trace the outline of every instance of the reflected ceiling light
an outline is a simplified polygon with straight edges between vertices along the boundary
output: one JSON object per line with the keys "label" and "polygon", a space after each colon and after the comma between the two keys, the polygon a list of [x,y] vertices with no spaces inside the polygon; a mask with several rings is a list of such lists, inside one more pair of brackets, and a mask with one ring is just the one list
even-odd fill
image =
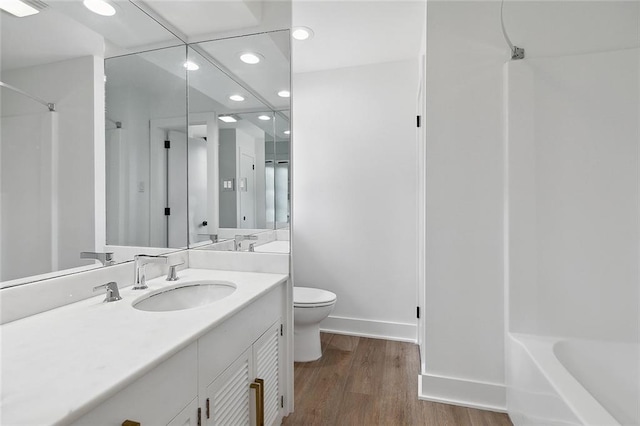
{"label": "reflected ceiling light", "polygon": [[287,130],[283,132],[285,135],[290,135],[290,130]]}
{"label": "reflected ceiling light", "polygon": [[283,90],[281,91],[277,92],[278,96],[285,98],[289,98],[290,96],[290,92],[287,90]]}
{"label": "reflected ceiling light", "polygon": [[264,121],[267,121],[271,119],[271,117],[266,115],[261,115],[257,118]]}
{"label": "reflected ceiling light", "polygon": [[256,53],[247,52],[240,55],[240,58],[244,63],[253,65],[254,64],[260,63],[262,56]]}
{"label": "reflected ceiling light", "polygon": [[110,4],[103,0],[84,0],[83,3],[86,8],[95,13],[104,16],[111,16],[115,15],[116,11],[114,7]]}
{"label": "reflected ceiling light", "polygon": [[182,65],[189,71],[195,71],[199,69],[201,67],[195,63],[191,61],[187,61]]}
{"label": "reflected ceiling light", "polygon": [[226,123],[234,123],[238,121],[232,116],[228,115],[226,116],[219,116],[218,118],[222,121]]}
{"label": "reflected ceiling light", "polygon": [[310,28],[306,27],[295,27],[292,32],[292,37],[296,40],[303,41],[308,40],[312,38],[314,34],[312,30]]}
{"label": "reflected ceiling light", "polygon": [[229,96],[229,99],[233,101],[240,102],[245,100],[245,98],[243,96],[239,95],[235,94],[237,95],[233,95]]}
{"label": "reflected ceiling light", "polygon": [[17,17],[24,17],[32,15],[39,13],[39,10],[34,8],[31,6],[26,4],[19,0],[0,0],[0,9],[1,9]]}

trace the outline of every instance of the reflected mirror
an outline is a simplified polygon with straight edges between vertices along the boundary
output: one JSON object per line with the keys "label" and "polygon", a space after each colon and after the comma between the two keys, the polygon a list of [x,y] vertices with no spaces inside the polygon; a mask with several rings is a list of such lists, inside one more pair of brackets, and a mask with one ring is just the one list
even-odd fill
{"label": "reflected mirror", "polygon": [[187,246],[187,215],[186,98],[186,50],[185,45],[118,57],[105,60],[106,92],[106,221],[107,245],[178,248]]}
{"label": "reflected mirror", "polygon": [[[289,110],[289,98],[277,93],[289,90],[289,31],[277,31],[262,34],[194,44],[111,58],[105,61],[107,119],[106,149],[107,153],[107,244],[176,248],[195,246],[233,237],[237,233],[253,233],[288,225],[288,180],[276,182],[288,157],[288,151],[279,152],[289,126],[287,116],[280,109]],[[242,52],[259,52],[262,65],[250,63],[251,71],[243,70]],[[277,198],[284,190],[286,194]]]}
{"label": "reflected mirror", "polygon": [[[288,121],[282,110],[288,111],[290,83],[289,31],[278,31],[261,34],[193,44],[189,46],[189,61],[196,69],[189,72],[189,173],[190,243],[194,245],[232,237],[237,234],[248,234],[276,228],[276,207],[289,211],[286,203],[280,207],[281,200],[276,200],[276,142],[287,136],[283,132],[288,131]],[[281,220],[280,226],[288,226],[288,212]]]}

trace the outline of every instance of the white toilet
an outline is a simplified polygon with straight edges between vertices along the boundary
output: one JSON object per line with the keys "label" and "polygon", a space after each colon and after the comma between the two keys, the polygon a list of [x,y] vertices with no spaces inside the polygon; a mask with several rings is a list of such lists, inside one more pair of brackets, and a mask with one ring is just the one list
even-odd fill
{"label": "white toilet", "polygon": [[332,311],[335,305],[337,297],[334,293],[321,289],[302,287],[293,287],[294,311],[294,361],[299,362],[305,362],[317,360],[322,357],[320,338],[320,322],[326,318]]}

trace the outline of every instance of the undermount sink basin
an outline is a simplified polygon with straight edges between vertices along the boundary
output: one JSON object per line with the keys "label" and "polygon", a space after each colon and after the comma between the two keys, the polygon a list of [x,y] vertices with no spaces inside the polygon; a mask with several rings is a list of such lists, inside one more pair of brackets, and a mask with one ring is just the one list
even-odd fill
{"label": "undermount sink basin", "polygon": [[200,281],[179,284],[174,286],[156,291],[133,303],[133,307],[138,310],[155,312],[183,310],[194,308],[209,304],[225,298],[235,292],[236,286],[230,282],[216,281]]}

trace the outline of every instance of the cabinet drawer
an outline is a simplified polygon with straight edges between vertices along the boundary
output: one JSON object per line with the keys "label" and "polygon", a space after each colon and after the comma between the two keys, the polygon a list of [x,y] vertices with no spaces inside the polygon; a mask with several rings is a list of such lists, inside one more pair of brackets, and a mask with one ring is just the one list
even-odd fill
{"label": "cabinet drawer", "polygon": [[145,426],[167,425],[193,400],[197,397],[197,343],[193,343],[94,409],[73,424],[82,425],[120,426],[126,420],[138,422]]}

